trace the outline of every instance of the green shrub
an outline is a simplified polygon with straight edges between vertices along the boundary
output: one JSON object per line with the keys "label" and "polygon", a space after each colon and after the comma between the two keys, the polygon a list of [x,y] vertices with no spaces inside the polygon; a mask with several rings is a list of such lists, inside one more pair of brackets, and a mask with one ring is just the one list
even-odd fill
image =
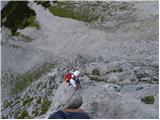
{"label": "green shrub", "polygon": [[19,112],[15,117],[17,119],[30,119],[31,118],[26,110],[23,110]]}
{"label": "green shrub", "polygon": [[48,110],[50,106],[51,102],[47,99],[49,98],[44,98],[43,100],[42,98],[41,105],[41,111],[39,115],[41,115],[45,114]]}
{"label": "green shrub", "polygon": [[142,101],[142,102],[146,104],[153,104],[154,102],[154,96],[146,96],[140,100]]}
{"label": "green shrub", "polygon": [[40,29],[40,25],[38,23],[35,18],[35,16],[30,16],[27,21],[29,26],[31,27],[35,27],[36,29]]}
{"label": "green shrub", "polygon": [[[17,35],[16,31],[18,30],[16,29],[24,29],[24,28],[29,26],[32,27],[36,27],[38,30],[40,27],[38,23],[35,19],[35,17],[36,13],[31,9],[28,6],[28,1],[9,1],[7,5],[3,8],[1,12],[2,16],[2,25],[11,29],[12,35]],[[4,22],[3,19],[6,19]]]}
{"label": "green shrub", "polygon": [[100,71],[96,68],[95,67],[92,71],[92,75],[99,76],[100,76]]}

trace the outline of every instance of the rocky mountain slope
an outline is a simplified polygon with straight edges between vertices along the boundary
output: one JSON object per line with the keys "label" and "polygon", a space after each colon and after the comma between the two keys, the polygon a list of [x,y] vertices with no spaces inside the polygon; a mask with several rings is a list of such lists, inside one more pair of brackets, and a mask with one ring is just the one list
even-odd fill
{"label": "rocky mountain slope", "polygon": [[[7,13],[4,6],[2,13],[3,14],[1,31],[2,35],[1,47],[2,53],[2,109],[2,118],[46,118],[55,111],[65,108],[68,104],[72,104],[72,99],[77,98],[82,104],[81,108],[88,113],[91,118],[131,118],[158,118],[159,97],[158,95],[159,81],[158,42],[158,1],[152,2],[43,2],[31,2],[25,3],[25,10],[33,11],[32,17],[26,18],[16,18],[21,22],[18,24],[13,24],[7,28],[9,21],[9,17],[19,13],[14,12]],[[80,78],[82,89],[76,92],[62,80],[66,71],[65,70],[68,65],[72,68],[76,63],[79,67],[81,72]],[[21,3],[10,3],[10,5],[17,6]],[[13,11],[18,11],[13,7]]]}

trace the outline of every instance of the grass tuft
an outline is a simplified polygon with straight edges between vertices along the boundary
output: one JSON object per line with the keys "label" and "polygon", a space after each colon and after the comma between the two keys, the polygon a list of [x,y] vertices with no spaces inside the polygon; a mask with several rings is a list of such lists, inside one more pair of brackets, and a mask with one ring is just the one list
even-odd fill
{"label": "grass tuft", "polygon": [[154,102],[154,96],[146,96],[140,100],[142,101],[142,102],[146,104],[153,104]]}

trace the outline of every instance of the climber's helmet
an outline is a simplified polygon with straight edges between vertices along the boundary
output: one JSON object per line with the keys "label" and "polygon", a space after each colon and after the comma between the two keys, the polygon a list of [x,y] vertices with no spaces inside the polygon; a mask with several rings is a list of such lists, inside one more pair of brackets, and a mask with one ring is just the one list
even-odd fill
{"label": "climber's helmet", "polygon": [[74,72],[74,76],[77,77],[78,77],[80,73],[81,72],[77,70]]}

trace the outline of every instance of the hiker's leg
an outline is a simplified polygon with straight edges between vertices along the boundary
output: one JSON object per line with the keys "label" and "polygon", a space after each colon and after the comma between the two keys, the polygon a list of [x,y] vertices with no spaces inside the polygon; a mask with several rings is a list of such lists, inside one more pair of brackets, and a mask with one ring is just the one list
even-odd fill
{"label": "hiker's leg", "polygon": [[71,79],[70,82],[75,89],[77,86],[75,80]]}
{"label": "hiker's leg", "polygon": [[74,79],[76,83],[77,89],[77,90],[80,89],[79,86],[77,79]]}
{"label": "hiker's leg", "polygon": [[77,80],[76,80],[78,88],[80,89],[81,87],[79,79],[77,77]]}
{"label": "hiker's leg", "polygon": [[81,88],[80,82],[78,85],[79,88]]}

